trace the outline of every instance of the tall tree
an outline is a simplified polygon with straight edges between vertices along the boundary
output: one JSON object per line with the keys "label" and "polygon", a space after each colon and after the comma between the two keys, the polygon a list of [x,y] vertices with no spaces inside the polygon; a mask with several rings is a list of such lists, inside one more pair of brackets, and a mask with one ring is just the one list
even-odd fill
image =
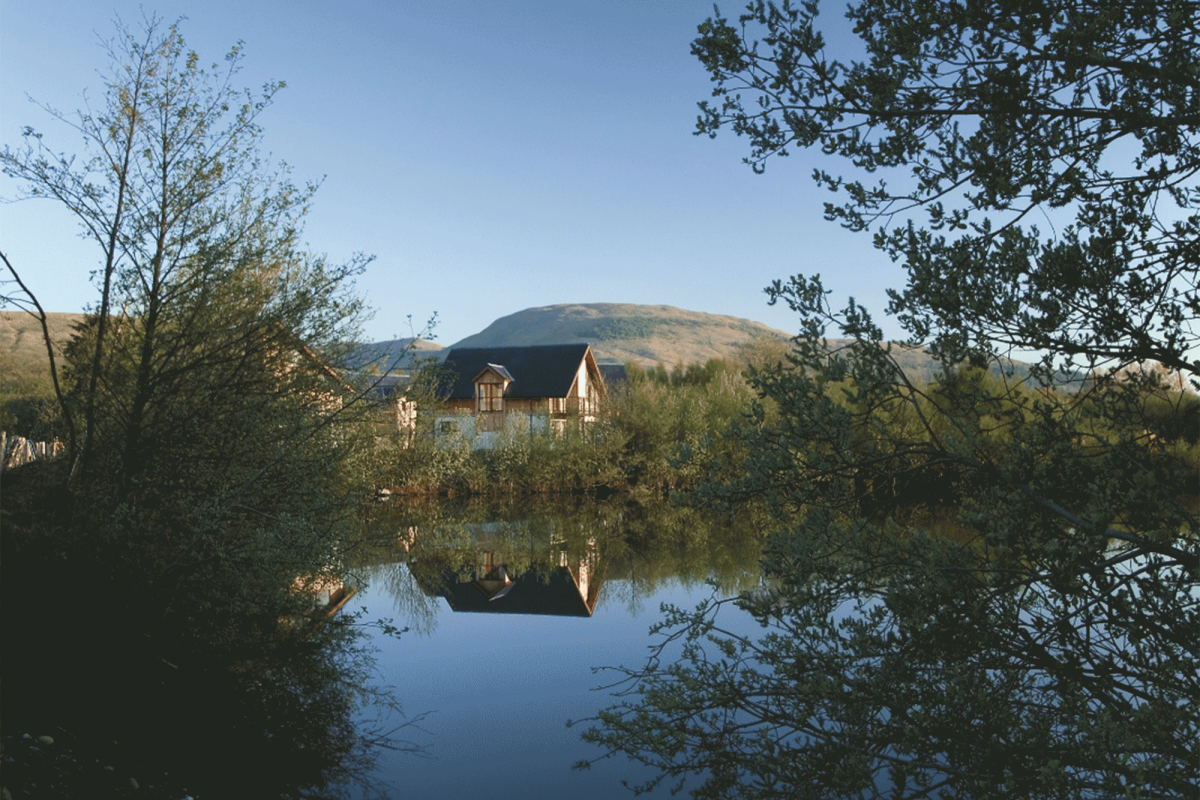
{"label": "tall tree", "polygon": [[[1153,360],[1196,384],[1200,96],[1200,20],[1195,3],[933,2],[862,0],[847,11],[862,59],[842,63],[827,56],[815,4],[751,4],[736,25],[718,16],[703,23],[693,49],[715,80],[715,100],[702,104],[701,134],[728,128],[749,138],[754,169],[791,148],[818,147],[858,169],[848,180],[817,171],[816,182],[843,194],[826,215],[856,230],[874,230],[877,246],[905,266],[908,281],[888,306],[915,343],[930,346],[945,366],[936,384],[913,385],[867,311],[853,302],[836,311],[818,278],[798,276],[767,289],[801,315],[801,332],[787,368],[762,369],[751,380],[779,409],[773,422],[760,410],[732,430],[750,453],[742,477],[705,486],[700,498],[721,506],[759,498],[780,520],[765,556],[766,586],[735,601],[768,629],[760,639],[724,634],[714,607],[672,612],[665,627],[684,650],[631,671],[628,699],[602,714],[585,737],[659,768],[659,779],[690,781],[696,797],[1187,797],[1199,783],[1196,657],[1200,657],[1200,527],[1195,516],[1197,454],[1187,435],[1151,431],[1149,408],[1194,424],[1194,397],[1144,364]],[[1031,379],[1020,379],[1004,356],[1016,349],[1042,355]],[[840,350],[822,337],[831,326],[851,342]],[[1058,379],[1079,370],[1088,380],[1066,388]],[[1031,224],[1035,218],[1055,225],[1048,236]]]}
{"label": "tall tree", "polygon": [[[367,260],[358,256],[341,265],[303,251],[299,234],[315,185],[298,186],[261,156],[259,118],[283,83],[268,83],[260,94],[235,88],[241,47],[210,67],[188,49],[177,27],[149,17],[137,31],[118,25],[102,100],[74,115],[51,113],[81,136],[86,150],[79,158],[51,151],[40,133],[26,128],[26,146],[0,152],[4,172],[24,183],[28,197],[56,200],[72,213],[98,249],[97,302],[66,350],[61,412],[80,430],[69,458],[49,463],[38,476],[13,476],[5,488],[5,638],[38,655],[6,664],[5,679],[29,687],[30,703],[6,707],[22,719],[70,716],[82,728],[129,725],[106,739],[137,739],[152,751],[156,710],[139,705],[154,694],[138,680],[168,663],[185,667],[158,694],[182,711],[206,692],[249,707],[294,697],[306,680],[311,717],[323,722],[295,739],[313,754],[303,782],[336,772],[336,756],[351,751],[333,740],[353,728],[354,701],[367,689],[339,683],[328,668],[305,672],[316,650],[335,654],[350,649],[350,626],[325,625],[316,633],[284,621],[311,610],[310,582],[340,578],[345,547],[357,528],[355,512],[370,486],[365,456],[372,443],[370,409],[330,366],[356,337],[362,306],[351,285]],[[248,753],[279,748],[285,722],[263,706],[265,717],[237,711],[232,733],[205,728],[199,739],[242,743]],[[91,660],[99,650],[105,663],[80,674],[77,666]],[[57,645],[34,646],[53,628]],[[90,719],[78,709],[100,708]]]}
{"label": "tall tree", "polygon": [[[259,154],[259,118],[283,83],[267,83],[260,95],[234,87],[241,60],[240,46],[229,51],[223,63],[205,67],[196,53],[189,51],[176,26],[149,17],[139,31],[120,26],[108,49],[110,63],[102,105],[73,114],[50,113],[81,134],[87,151],[82,158],[51,152],[37,131],[26,127],[24,149],[5,148],[0,158],[5,173],[23,182],[27,197],[55,199],[72,213],[98,248],[100,267],[94,274],[99,294],[93,318],[71,349],[70,376],[74,392],[61,411],[82,433],[70,457],[72,486],[103,484],[109,513],[161,481],[162,469],[222,465],[228,474],[215,479],[242,502],[251,483],[259,481],[340,414],[317,413],[345,388],[323,363],[340,344],[352,341],[362,304],[348,290],[365,259],[338,265],[300,250],[298,235],[315,185],[295,186],[284,169],[273,169]],[[267,414],[293,404],[291,421],[246,426],[258,431],[243,460],[233,456],[232,436],[249,410]],[[221,446],[231,453],[216,460],[200,454]],[[203,497],[205,483],[193,475],[186,483]]]}
{"label": "tall tree", "polygon": [[[273,172],[257,152],[262,133],[257,121],[284,83],[267,83],[260,94],[238,89],[233,82],[240,68],[240,46],[232,48],[222,63],[205,67],[187,47],[176,27],[152,18],[138,31],[119,25],[116,38],[107,45],[110,61],[103,106],[69,114],[49,112],[81,134],[87,151],[84,158],[55,153],[43,144],[43,135],[28,126],[23,134],[30,143],[23,149],[6,148],[0,157],[5,173],[25,183],[28,197],[53,198],[79,219],[85,235],[98,245],[96,329],[82,397],[83,436],[77,456],[85,463],[93,454],[96,407],[108,330],[117,308],[121,316],[139,321],[141,332],[135,384],[127,425],[128,448],[134,450],[152,390],[162,327],[184,317],[183,308],[209,284],[256,270],[264,293],[296,283],[297,234],[315,186],[295,187],[284,170]],[[312,302],[313,318],[291,333],[312,344],[330,342],[338,320],[355,318],[355,305],[325,309]],[[343,286],[362,265],[356,261],[334,268],[326,278],[328,288]],[[327,299],[345,303],[351,300],[327,294]],[[248,295],[248,303],[263,301]]]}

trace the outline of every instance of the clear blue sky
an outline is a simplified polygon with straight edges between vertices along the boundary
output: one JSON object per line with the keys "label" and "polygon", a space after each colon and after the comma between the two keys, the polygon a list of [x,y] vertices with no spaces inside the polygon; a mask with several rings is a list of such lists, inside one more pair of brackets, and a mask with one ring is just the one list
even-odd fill
{"label": "clear blue sky", "polygon": [[[809,179],[816,157],[801,153],[776,162],[760,177],[740,162],[747,145],[732,136],[694,137],[696,103],[710,93],[707,74],[688,50],[698,24],[713,12],[708,0],[520,0],[288,2],[146,0],[145,9],[170,21],[185,15],[181,33],[206,62],[218,60],[233,42],[245,41],[244,86],[281,78],[289,85],[262,119],[271,156],[289,162],[298,180],[325,178],[304,234],[311,249],[341,260],[359,251],[378,257],[358,284],[377,313],[364,332],[370,341],[408,335],[407,315],[419,323],[437,311],[436,341],[447,345],[478,331],[495,319],[527,308],[560,303],[621,302],[667,305],[752,319],[794,333],[794,317],[785,309],[767,307],[763,286],[794,273],[821,273],[839,301],[852,294],[882,317],[883,289],[901,282],[901,270],[871,248],[868,236],[851,234],[820,218],[824,195]],[[134,26],[142,13],[134,0],[0,0],[0,143],[18,146],[23,125],[37,126],[60,150],[75,151],[80,143],[25,96],[65,111],[80,108],[84,90],[100,95],[96,71],[106,64],[98,40],[112,36],[114,14]],[[0,245],[50,311],[78,311],[96,297],[87,275],[97,264],[95,250],[79,239],[75,222],[47,201],[0,205]],[[0,195],[11,199],[18,187],[3,178]]]}

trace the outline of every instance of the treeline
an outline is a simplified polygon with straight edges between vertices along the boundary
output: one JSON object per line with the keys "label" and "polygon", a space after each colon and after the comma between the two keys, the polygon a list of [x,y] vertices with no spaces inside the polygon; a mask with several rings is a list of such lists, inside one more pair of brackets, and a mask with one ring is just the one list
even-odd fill
{"label": "treeline", "polygon": [[[454,496],[567,493],[665,495],[734,476],[744,467],[749,429],[790,429],[796,421],[781,420],[777,389],[790,380],[794,367],[787,362],[785,343],[761,345],[742,359],[711,359],[707,363],[648,368],[627,364],[628,381],[611,387],[595,423],[567,425],[561,432],[507,432],[496,449],[472,451],[464,441],[435,434],[436,397],[426,399],[415,436],[385,456],[383,485],[401,494]],[[852,439],[841,443],[842,457],[851,462],[884,440],[908,440],[912,450],[908,464],[901,471],[854,467],[855,503],[884,515],[902,508],[953,506],[969,488],[955,465],[921,457],[930,438],[942,434],[976,437],[982,453],[1005,444],[1038,415],[1038,399],[1054,395],[1055,402],[1072,405],[1081,424],[1089,426],[1097,447],[1124,438],[1147,439],[1181,471],[1173,482],[1184,492],[1195,492],[1200,463],[1200,399],[1183,388],[1130,373],[1121,392],[1093,391],[1090,386],[1050,389],[1036,385],[1026,377],[964,366],[931,382],[910,385],[917,397],[897,395],[886,400],[859,396],[853,377],[821,383],[832,408],[867,419]],[[921,429],[922,416],[939,419],[941,428]],[[1142,388],[1127,392],[1130,381]]]}
{"label": "treeline", "polygon": [[[261,160],[258,118],[279,86],[242,94],[230,82],[240,66],[237,48],[215,75],[188,49],[176,28],[147,16],[140,30],[117,28],[105,98],[79,119],[85,156],[55,155],[31,131],[25,147],[0,151],[0,167],[33,194],[55,197],[96,237],[95,309],[54,356],[51,386],[5,383],[5,421],[65,444],[64,455],[27,464],[0,475],[4,548],[1,609],[5,648],[4,796],[104,797],[142,784],[156,796],[295,797],[370,778],[370,753],[390,738],[364,725],[359,713],[371,697],[369,664],[350,616],[322,617],[316,593],[343,578],[345,549],[360,527],[358,512],[373,486],[374,410],[330,369],[356,335],[362,305],[351,290],[363,260],[335,263],[305,251],[301,226],[315,187],[299,186]],[[17,293],[3,300],[31,311],[49,345],[48,317],[21,276],[19,258],[0,253]],[[44,391],[49,401],[30,405],[28,391]]]}
{"label": "treeline", "polygon": [[435,429],[436,400],[432,398],[419,415],[416,435],[391,451],[386,462],[391,465],[383,479],[388,488],[399,493],[452,495],[534,493],[625,493],[663,495],[695,484],[704,474],[698,465],[686,465],[677,459],[690,448],[723,453],[732,463],[740,459],[737,443],[722,436],[730,420],[748,411],[754,394],[745,379],[746,363],[714,359],[705,364],[644,370],[633,364],[627,366],[628,381],[610,386],[597,419],[589,423],[567,420],[561,431],[506,431],[495,449],[472,451],[466,441],[438,435]]}

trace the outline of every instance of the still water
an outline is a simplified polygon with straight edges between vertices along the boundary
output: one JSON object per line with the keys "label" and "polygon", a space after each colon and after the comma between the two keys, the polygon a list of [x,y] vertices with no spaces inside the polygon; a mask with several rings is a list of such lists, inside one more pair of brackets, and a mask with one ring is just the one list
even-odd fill
{"label": "still water", "polygon": [[[368,585],[352,602],[374,618],[387,618],[407,631],[398,638],[375,636],[380,681],[392,686],[408,717],[425,714],[417,730],[408,728],[399,735],[422,748],[423,755],[383,752],[374,777],[391,785],[390,797],[462,796],[467,792],[482,792],[494,799],[567,795],[581,799],[632,796],[620,783],[650,778],[644,768],[622,757],[602,761],[588,770],[572,770],[573,763],[602,755],[598,749],[579,740],[586,723],[568,729],[567,720],[584,720],[616,702],[611,684],[621,676],[598,668],[643,665],[653,641],[648,630],[659,620],[662,603],[691,608],[706,598],[728,596],[757,582],[758,541],[749,527],[669,509],[589,506],[540,510],[524,517],[478,510],[423,519],[392,517],[378,526],[396,536],[395,560],[378,560],[363,569]],[[727,608],[721,612],[724,625],[749,632],[755,624]]]}

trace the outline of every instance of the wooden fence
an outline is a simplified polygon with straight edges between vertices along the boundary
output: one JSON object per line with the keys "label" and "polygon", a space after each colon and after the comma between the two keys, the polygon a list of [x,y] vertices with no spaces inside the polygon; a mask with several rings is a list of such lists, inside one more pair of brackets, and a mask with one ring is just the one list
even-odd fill
{"label": "wooden fence", "polygon": [[36,460],[55,457],[64,452],[65,448],[64,444],[58,441],[50,442],[38,442],[18,436],[10,436],[4,432],[0,432],[0,472],[27,464]]}

